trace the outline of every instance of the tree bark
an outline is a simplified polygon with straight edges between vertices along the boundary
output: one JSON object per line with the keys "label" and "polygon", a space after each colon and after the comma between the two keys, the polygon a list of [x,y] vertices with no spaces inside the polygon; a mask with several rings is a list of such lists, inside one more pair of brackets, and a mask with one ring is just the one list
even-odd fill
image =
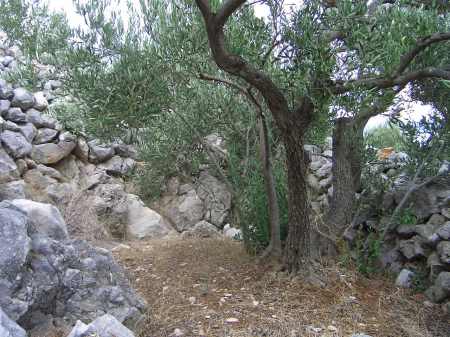
{"label": "tree bark", "polygon": [[288,187],[288,204],[289,226],[288,235],[285,247],[284,257],[287,270],[292,273],[297,273],[306,269],[311,256],[311,226],[309,214],[310,209],[308,200],[306,180],[307,160],[303,147],[303,130],[294,127],[289,134],[284,136],[284,143],[286,151],[287,163]]}
{"label": "tree bark", "polygon": [[266,193],[268,201],[268,207],[270,231],[270,241],[269,245],[263,254],[263,257],[268,256],[272,256],[279,259],[282,255],[282,249],[280,229],[280,221],[278,200],[276,190],[276,186],[271,159],[271,154],[269,141],[267,124],[264,116],[261,111],[258,117],[258,123],[260,152],[262,168],[264,178]]}
{"label": "tree bark", "polygon": [[337,238],[342,235],[345,229],[352,221],[355,210],[355,193],[361,188],[361,175],[363,151],[363,130],[365,123],[361,124],[357,119],[344,117],[337,119],[333,133],[332,181],[333,191],[331,199],[330,208],[327,215],[327,224]]}

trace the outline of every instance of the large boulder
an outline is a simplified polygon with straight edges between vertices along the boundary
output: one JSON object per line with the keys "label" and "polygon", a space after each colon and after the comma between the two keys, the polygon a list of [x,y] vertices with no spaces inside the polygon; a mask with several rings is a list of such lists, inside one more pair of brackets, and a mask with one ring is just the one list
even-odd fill
{"label": "large boulder", "polygon": [[17,199],[10,202],[23,212],[28,215],[29,219],[31,219],[30,229],[34,232],[45,235],[54,239],[59,240],[68,239],[68,233],[66,225],[59,211],[55,206],[49,204],[45,204],[25,199]]}
{"label": "large boulder", "polygon": [[35,99],[32,93],[31,93],[27,90],[23,88],[15,88],[13,92],[13,98],[11,104],[12,106],[21,108],[21,109],[25,110],[33,107],[35,103]]}
{"label": "large boulder", "polygon": [[180,232],[187,230],[203,219],[205,212],[203,201],[199,197],[194,189],[192,189],[182,195],[178,196],[171,196],[163,197],[160,202],[160,206],[164,215],[169,219],[176,229]]}
{"label": "large boulder", "polygon": [[450,241],[441,241],[437,246],[437,252],[441,261],[446,264],[449,265],[450,265]]}
{"label": "large boulder", "polygon": [[156,212],[146,207],[137,195],[128,194],[126,199],[128,216],[127,217],[127,231],[129,236],[140,239],[147,238],[160,238],[166,236],[172,229],[172,227],[166,223],[162,217]]}
{"label": "large boulder", "polygon": [[39,318],[57,319],[71,325],[80,319],[93,320],[105,314],[109,314],[125,325],[132,327],[142,319],[145,302],[139,298],[131,288],[122,270],[114,260],[110,252],[101,248],[96,248],[81,240],[55,240],[43,233],[36,233],[33,229],[34,215],[28,215],[22,212],[10,202],[1,202],[0,210],[0,306],[11,319],[19,322],[25,329],[30,330],[43,323]]}
{"label": "large boulder", "polygon": [[13,108],[8,109],[8,110],[4,115],[5,119],[17,123],[21,123],[26,122],[27,118],[25,112],[24,114],[20,108],[11,107]]}
{"label": "large boulder", "polygon": [[67,337],[83,337],[87,336],[108,337],[134,337],[134,335],[131,330],[130,330],[120,323],[115,317],[108,314],[106,314],[98,318],[88,325],[85,324],[78,320],[75,326]]}
{"label": "large boulder", "polygon": [[29,143],[32,143],[37,134],[37,130],[33,124],[31,123],[21,123],[23,124],[18,124],[18,126],[19,130]]}
{"label": "large boulder", "polygon": [[0,306],[0,336],[3,337],[26,337],[27,335],[24,329],[20,327],[17,323],[10,319],[3,311]]}
{"label": "large boulder", "polygon": [[14,158],[22,158],[30,154],[32,150],[32,146],[27,140],[21,133],[7,130],[0,133],[0,139],[4,147],[9,154]]}
{"label": "large boulder", "polygon": [[16,164],[6,152],[0,146],[0,183],[4,183],[9,182],[15,180],[19,178],[19,172]]}
{"label": "large boulder", "polygon": [[204,219],[205,220],[220,228],[224,226],[231,209],[231,202],[232,196],[226,185],[206,171],[202,171],[196,183],[198,196],[202,199],[205,205],[206,211]]}
{"label": "large boulder", "polygon": [[68,133],[64,133],[59,136],[59,142],[55,144],[56,143],[49,143],[32,146],[31,158],[38,163],[45,164],[53,164],[58,162],[69,155],[76,146],[75,138]]}
{"label": "large boulder", "polygon": [[441,272],[436,279],[434,283],[426,292],[427,297],[432,301],[438,303],[442,302],[446,299],[450,298],[450,272]]}

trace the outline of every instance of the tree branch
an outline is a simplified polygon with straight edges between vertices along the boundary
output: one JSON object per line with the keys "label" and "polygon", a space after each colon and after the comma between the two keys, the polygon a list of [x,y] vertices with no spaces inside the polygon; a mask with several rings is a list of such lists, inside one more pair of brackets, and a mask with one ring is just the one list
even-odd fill
{"label": "tree branch", "polygon": [[222,6],[219,10],[216,16],[216,25],[219,27],[223,27],[230,16],[242,5],[247,1],[245,0],[227,0]]}
{"label": "tree branch", "polygon": [[337,82],[330,88],[332,93],[337,94],[342,94],[352,90],[357,87],[361,87],[367,89],[386,89],[398,86],[404,86],[411,82],[428,78],[437,78],[450,80],[450,71],[444,69],[432,67],[428,67],[423,69],[402,74],[392,78],[387,77],[385,78],[376,78],[360,79],[344,82],[343,81]]}
{"label": "tree branch", "polygon": [[424,38],[418,40],[415,47],[411,49],[408,53],[404,54],[400,59],[400,64],[397,70],[393,76],[396,77],[403,73],[410,64],[418,54],[424,50],[432,44],[444,41],[450,40],[450,31],[445,33],[436,33]]}

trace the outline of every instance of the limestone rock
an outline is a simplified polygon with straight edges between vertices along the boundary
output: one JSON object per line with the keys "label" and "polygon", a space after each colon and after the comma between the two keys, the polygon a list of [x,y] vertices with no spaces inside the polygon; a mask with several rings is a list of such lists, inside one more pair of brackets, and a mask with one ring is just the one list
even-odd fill
{"label": "limestone rock", "polygon": [[441,239],[445,240],[450,241],[450,221],[448,221],[436,231],[436,233]]}
{"label": "limestone rock", "polygon": [[192,190],[183,195],[174,197],[166,197],[161,200],[161,205],[164,215],[169,218],[169,219],[178,231],[181,232],[190,228],[197,223],[202,220],[205,213],[204,205],[202,201],[195,190]]}
{"label": "limestone rock", "polygon": [[0,336],[3,337],[26,337],[27,335],[24,329],[20,327],[17,323],[10,319],[3,311],[1,307],[0,308]]}
{"label": "limestone rock", "polygon": [[128,214],[127,221],[128,219],[127,230],[129,235],[135,238],[141,239],[146,238],[160,238],[166,236],[172,229],[158,213],[146,207],[137,195],[128,194],[127,197]]}
{"label": "limestone rock", "polygon": [[403,269],[399,274],[397,277],[396,282],[395,281],[396,286],[404,288],[409,288],[412,286],[412,282],[414,277],[414,272],[411,271],[407,269]]}
{"label": "limestone rock", "polygon": [[92,320],[104,314],[109,314],[127,326],[133,326],[142,319],[145,302],[132,290],[121,269],[107,250],[93,247],[83,240],[55,240],[42,233],[32,233],[33,219],[17,209],[11,202],[1,202],[0,207],[0,275],[0,306],[11,319],[23,322],[23,327],[31,331],[38,323],[34,317],[39,317],[39,313],[45,313],[56,319],[62,319],[70,325],[79,319]]}
{"label": "limestone rock", "polygon": [[96,140],[88,142],[89,150],[89,161],[92,163],[97,164],[102,163],[113,157],[115,152],[113,148],[104,144],[99,144],[98,140]]}
{"label": "limestone rock", "polygon": [[0,133],[0,139],[4,147],[9,154],[14,158],[22,158],[30,154],[32,150],[32,146],[22,134],[17,132],[14,132],[7,130]]}
{"label": "limestone rock", "polygon": [[222,228],[230,212],[231,206],[231,194],[226,185],[208,172],[206,171],[202,171],[196,183],[197,187],[197,193],[201,200],[203,200],[206,210],[205,218],[204,219],[219,228]]}
{"label": "limestone rock", "polygon": [[33,107],[35,103],[35,100],[33,94],[32,94],[27,90],[23,88],[18,88],[13,90],[13,98],[11,104],[12,106],[21,108],[21,109],[25,110]]}
{"label": "limestone rock", "polygon": [[25,198],[25,184],[23,180],[17,180],[19,181],[14,181],[3,184],[0,184],[0,201],[6,200],[23,199]]}
{"label": "limestone rock", "polygon": [[437,246],[437,252],[441,261],[446,264],[450,265],[450,241],[441,241]]}
{"label": "limestone rock", "polygon": [[131,145],[123,144],[114,144],[113,147],[114,150],[116,155],[117,155],[124,158],[129,158],[136,159],[137,157],[137,152],[135,148]]}
{"label": "limestone rock", "polygon": [[33,107],[33,108],[40,111],[46,110],[48,106],[48,102],[43,92],[38,92],[34,93],[34,95],[35,103]]}
{"label": "limestone rock", "polygon": [[437,303],[443,302],[446,299],[450,297],[450,272],[441,272],[436,279],[433,286],[428,289],[425,293],[430,300]]}
{"label": "limestone rock", "polygon": [[29,143],[32,143],[37,134],[37,130],[33,124],[31,123],[26,123],[22,124],[18,124],[19,130]]}
{"label": "limestone rock", "polygon": [[6,114],[10,107],[10,101],[8,100],[0,100],[0,116],[4,116]]}
{"label": "limestone rock", "polygon": [[83,337],[87,336],[106,337],[135,337],[131,330],[130,330],[120,323],[113,315],[106,314],[98,318],[88,325],[85,324],[80,321],[78,321],[73,329],[67,337]]}
{"label": "limestone rock", "polygon": [[0,183],[4,183],[9,182],[15,180],[19,178],[19,174],[18,169],[16,164],[8,154],[0,147]]}
{"label": "limestone rock", "polygon": [[24,199],[18,199],[11,201],[12,204],[26,214],[27,214],[31,222],[31,231],[41,234],[44,234],[49,237],[58,240],[68,239],[68,231],[65,222],[57,208],[53,205],[40,203]]}
{"label": "limestone rock", "polygon": [[38,129],[36,137],[34,139],[33,144],[37,145],[52,142],[57,139],[58,135],[58,131],[53,129],[47,128],[42,128]]}
{"label": "limestone rock", "polygon": [[30,109],[26,111],[26,115],[27,121],[33,124],[38,128],[46,128],[55,129],[57,123],[55,119],[49,116],[45,115],[44,115],[39,111],[35,109]]}
{"label": "limestone rock", "polygon": [[22,111],[20,108],[12,107],[4,114],[5,119],[17,123],[21,123],[26,122],[27,118],[26,114],[22,112]]}
{"label": "limestone rock", "polygon": [[38,163],[45,164],[53,164],[58,162],[69,155],[75,147],[76,143],[74,142],[73,138],[64,133],[59,136],[59,141],[57,144],[53,143],[49,143],[37,145],[33,146],[31,154],[31,158]]}
{"label": "limestone rock", "polygon": [[231,227],[228,223],[227,225],[225,225],[223,229],[223,233],[225,237],[237,240],[241,240],[243,239],[243,235],[241,230],[236,228]]}
{"label": "limestone rock", "polygon": [[78,158],[84,162],[88,162],[89,158],[89,148],[88,144],[84,138],[80,137],[77,140],[77,144],[75,150],[74,148],[74,153]]}
{"label": "limestone rock", "polygon": [[421,239],[417,236],[416,236],[411,239],[399,242],[398,249],[403,255],[406,259],[411,260],[423,257],[425,257],[425,252],[422,246],[423,243]]}
{"label": "limestone rock", "polygon": [[216,238],[221,236],[221,234],[218,230],[217,227],[206,221],[201,221],[188,230],[182,233],[182,237],[185,238]]}
{"label": "limestone rock", "polygon": [[108,174],[115,175],[124,175],[128,174],[134,169],[135,165],[136,164],[134,160],[130,158],[123,158],[119,156],[115,156],[113,157],[102,164],[101,163],[98,167],[105,170]]}

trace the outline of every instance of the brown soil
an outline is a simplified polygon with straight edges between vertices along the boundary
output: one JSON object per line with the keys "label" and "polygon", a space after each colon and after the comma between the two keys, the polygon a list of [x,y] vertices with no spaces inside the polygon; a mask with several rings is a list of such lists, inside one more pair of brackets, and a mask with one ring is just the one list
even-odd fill
{"label": "brown soil", "polygon": [[[429,306],[424,305],[425,297],[392,287],[392,280],[368,279],[348,269],[335,265],[323,268],[321,279],[325,284],[306,282],[300,278],[292,278],[282,273],[272,271],[271,267],[256,263],[256,259],[246,254],[241,244],[227,240],[182,240],[175,239],[164,241],[144,241],[127,243],[132,248],[115,249],[115,255],[128,272],[133,285],[148,302],[149,310],[139,336],[144,337],[172,336],[178,328],[184,336],[233,337],[298,337],[303,336],[348,337],[355,333],[365,333],[375,337],[433,337],[450,337],[450,318],[437,305]],[[231,318],[236,319],[234,323],[227,321]]]}

